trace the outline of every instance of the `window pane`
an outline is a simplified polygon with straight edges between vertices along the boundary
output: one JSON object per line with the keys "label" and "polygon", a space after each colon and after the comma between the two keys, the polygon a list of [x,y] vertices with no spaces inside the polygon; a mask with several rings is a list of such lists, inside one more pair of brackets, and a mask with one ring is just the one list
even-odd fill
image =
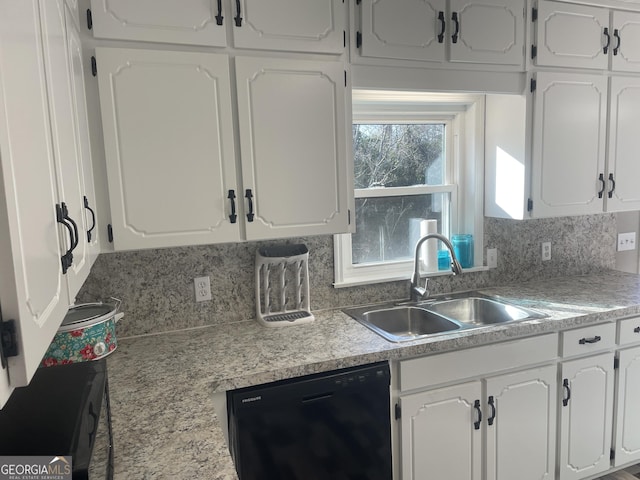
{"label": "window pane", "polygon": [[444,183],[445,151],[445,124],[409,124],[405,125],[377,124],[353,124],[355,189],[382,187],[395,187],[419,185],[439,185]]}
{"label": "window pane", "polygon": [[[448,234],[450,199],[450,193],[431,194],[391,197],[362,198],[356,199],[356,233],[352,235],[352,264],[359,264],[385,262],[404,260],[413,258],[414,247],[420,236],[420,229],[419,224],[421,219],[434,219],[438,221],[438,233]],[[446,230],[443,232],[443,220]]]}

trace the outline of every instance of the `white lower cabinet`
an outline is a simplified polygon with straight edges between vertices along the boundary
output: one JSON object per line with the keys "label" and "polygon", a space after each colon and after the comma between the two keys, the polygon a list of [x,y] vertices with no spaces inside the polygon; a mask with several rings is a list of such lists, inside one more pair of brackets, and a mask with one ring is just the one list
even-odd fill
{"label": "white lower cabinet", "polygon": [[486,480],[530,480],[553,479],[555,474],[557,371],[555,364],[542,367],[494,377],[485,380],[485,403],[484,412],[487,417],[486,430]]}
{"label": "white lower cabinet", "polygon": [[561,366],[562,388],[563,395],[560,416],[560,456],[559,460],[560,480],[577,480],[607,471],[610,467],[610,461],[614,383],[614,353],[606,353],[581,359],[565,362]]}
{"label": "white lower cabinet", "polygon": [[[524,369],[524,365],[553,361],[557,354],[557,336],[553,334],[406,361],[400,363],[399,427],[401,479],[406,480],[437,478],[463,480],[512,480],[516,478],[527,480],[553,479],[555,474],[556,442],[557,367],[555,363]],[[468,378],[460,383],[439,387],[435,384],[442,381],[441,370],[448,370],[446,374],[451,380]],[[423,379],[424,390],[420,388],[419,378]],[[518,371],[506,371],[521,367]]]}
{"label": "white lower cabinet", "polygon": [[619,363],[616,396],[616,413],[614,443],[614,467],[640,461],[640,346],[623,350],[619,352]]}
{"label": "white lower cabinet", "polygon": [[578,480],[606,472],[611,466],[611,456],[615,369],[613,348],[615,349],[616,323],[608,323],[562,332],[562,354],[564,358],[582,356],[574,360],[563,360],[560,365],[560,375],[559,452],[559,480]]}
{"label": "white lower cabinet", "polygon": [[400,400],[401,411],[402,480],[417,480],[426,478],[482,480],[482,453],[481,410],[480,403],[482,386],[480,380],[468,383],[402,396]]}

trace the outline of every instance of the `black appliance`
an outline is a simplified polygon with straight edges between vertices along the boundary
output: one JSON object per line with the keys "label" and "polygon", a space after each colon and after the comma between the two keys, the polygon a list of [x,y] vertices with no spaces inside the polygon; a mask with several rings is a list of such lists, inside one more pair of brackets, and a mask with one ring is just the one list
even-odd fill
{"label": "black appliance", "polygon": [[339,370],[230,391],[227,394],[230,448],[240,480],[392,480],[390,397],[390,376],[388,362],[375,364]]}
{"label": "black appliance", "polygon": [[113,479],[113,456],[106,359],[44,368],[39,368],[28,386],[16,389],[0,412],[0,455],[48,456],[61,455],[72,457],[72,476],[74,480]]}

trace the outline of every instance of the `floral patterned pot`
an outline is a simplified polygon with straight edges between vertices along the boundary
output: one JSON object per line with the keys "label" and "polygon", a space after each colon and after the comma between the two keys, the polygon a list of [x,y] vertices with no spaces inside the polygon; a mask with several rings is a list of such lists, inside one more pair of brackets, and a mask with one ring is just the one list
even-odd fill
{"label": "floral patterned pot", "polygon": [[41,365],[45,367],[95,360],[103,358],[117,349],[117,342],[115,332],[117,306],[106,303],[89,303],[72,306],[69,310],[43,358]]}

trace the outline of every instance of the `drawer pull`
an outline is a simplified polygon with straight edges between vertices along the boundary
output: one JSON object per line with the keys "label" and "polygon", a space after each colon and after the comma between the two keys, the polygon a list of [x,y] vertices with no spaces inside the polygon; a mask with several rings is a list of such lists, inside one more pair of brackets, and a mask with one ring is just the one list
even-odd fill
{"label": "drawer pull", "polygon": [[640,333],[640,326],[633,329],[634,333]]}
{"label": "drawer pull", "polygon": [[478,420],[474,422],[474,429],[479,431],[482,420],[482,415],[480,405],[480,400],[475,400],[474,404],[474,408],[475,408],[478,414]]}
{"label": "drawer pull", "polygon": [[568,379],[564,379],[563,382],[563,387],[566,391],[566,395],[563,399],[563,406],[567,406],[569,401],[571,397],[571,392]]}
{"label": "drawer pull", "polygon": [[586,344],[593,344],[598,342],[602,340],[603,339],[599,336],[595,336],[591,338],[583,338],[579,340],[579,344],[583,345]]}

